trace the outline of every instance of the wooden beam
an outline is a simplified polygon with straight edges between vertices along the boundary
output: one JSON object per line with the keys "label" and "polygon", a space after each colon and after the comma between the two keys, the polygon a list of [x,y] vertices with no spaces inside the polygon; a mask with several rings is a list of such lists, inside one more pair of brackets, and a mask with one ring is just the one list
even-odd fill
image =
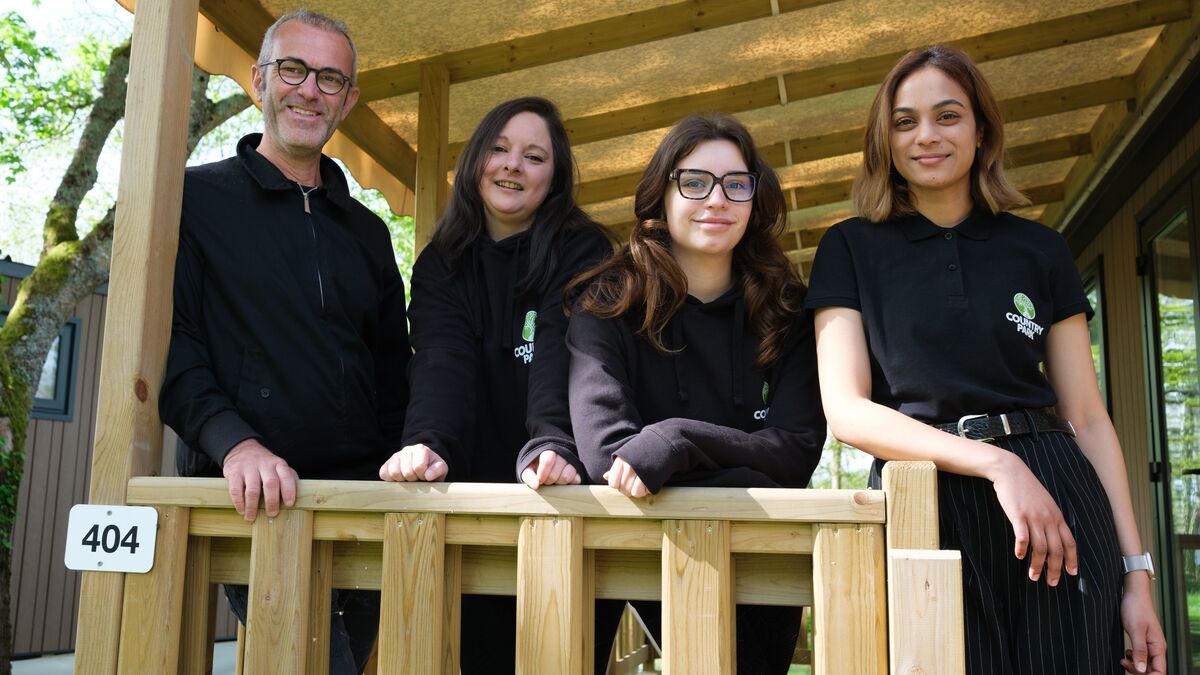
{"label": "wooden beam", "polygon": [[521,519],[517,563],[517,619],[516,674],[521,675],[537,675],[543,673],[561,673],[565,675],[582,675],[584,654],[583,645],[583,566],[582,523],[579,518],[538,517]]}
{"label": "wooden beam", "polygon": [[[1190,0],[1138,0],[1133,2],[956,40],[949,43],[961,47],[980,63],[1133,31],[1191,17]],[[709,91],[667,99],[567,120],[566,124],[573,146],[669,126],[685,115],[710,110],[736,113],[781,103],[777,78],[767,78]],[[897,60],[910,50],[925,45],[914,43],[894,52],[783,75],[788,102],[796,101],[878,84]],[[459,143],[452,147],[452,155],[457,155]]]}
{"label": "wooden beam", "polygon": [[419,101],[417,175],[414,255],[420,252],[431,239],[435,225],[445,205],[447,192],[446,176],[448,169],[447,149],[449,113],[449,71],[443,64],[423,64],[420,69],[420,86]]}
{"label": "wooden beam", "polygon": [[254,533],[250,554],[246,650],[246,673],[305,673],[311,610],[312,512],[287,507],[273,518],[261,511],[254,523]]}
{"label": "wooden beam", "polygon": [[[361,100],[338,127],[339,131],[410,189],[416,189],[416,152]],[[259,0],[201,0],[199,9],[219,30],[227,35],[242,49],[257,58],[264,33],[277,18],[261,6]]]}
{"label": "wooden beam", "polygon": [[380,675],[402,675],[406,673],[422,673],[437,674],[442,672],[443,643],[445,515],[428,513],[390,513],[386,515],[383,547],[382,578],[386,580],[381,597],[379,644]]}
{"label": "wooden beam", "polygon": [[310,573],[310,608],[308,620],[309,637],[305,665],[307,675],[327,675],[329,667],[331,623],[329,619],[332,610],[333,546],[332,542],[326,541],[318,542],[314,541],[312,549],[312,565]]}
{"label": "wooden beam", "polygon": [[662,566],[663,662],[665,672],[716,675],[734,672],[734,597],[729,522],[717,520],[666,520],[662,522],[663,540]]}
{"label": "wooden beam", "polygon": [[[884,494],[875,490],[834,490],[673,487],[645,498],[633,500],[605,486],[553,486],[534,491],[520,484],[432,483],[406,484],[400,483],[303,480],[299,486],[294,510],[363,511],[390,512],[421,511],[448,513],[606,517],[702,518],[754,521],[778,519],[805,522],[884,523]],[[222,478],[184,478],[136,477],[129,481],[128,504],[229,507],[227,484]]]}
{"label": "wooden beam", "polygon": [[882,527],[877,525],[818,525],[813,560],[814,625],[819,627],[814,637],[815,664],[814,673],[854,673],[858,675],[885,675],[887,671],[887,630],[884,576],[884,547]]}
{"label": "wooden beam", "polygon": [[[387,66],[361,73],[360,84],[363,102],[398,96],[417,91],[421,66],[432,62],[447,66],[452,83],[460,83],[582,57],[772,16],[772,3],[761,0],[689,0],[646,10],[632,12],[545,32],[441,54],[429,58]],[[781,13],[827,4],[834,0],[781,0],[778,4]]]}
{"label": "wooden beam", "polygon": [[[212,671],[212,663],[216,607],[216,586],[211,583],[210,573],[211,541],[209,537],[193,537],[188,539],[183,606],[188,609],[181,616],[181,640],[178,669],[179,675],[209,675]],[[189,532],[191,527],[189,512]]]}
{"label": "wooden beam", "polygon": [[1091,157],[1079,162],[1073,167],[1066,180],[1066,194],[1062,207],[1049,209],[1043,215],[1043,222],[1059,229],[1078,216],[1079,210],[1101,183],[1104,177],[1130,149],[1132,140],[1151,118],[1175,83],[1181,78],[1191,62],[1200,56],[1200,12],[1194,12],[1189,18],[1168,25],[1143,59],[1133,77],[1136,93],[1129,105],[1109,104],[1094,125],[1090,135],[1094,152]]}
{"label": "wooden beam", "polygon": [[[157,404],[169,339],[172,310],[172,285],[182,191],[197,5],[195,0],[175,2],[144,2],[135,18],[126,107],[126,128],[122,153],[109,287],[108,314],[104,332],[103,359],[88,502],[95,504],[124,504],[129,477],[154,473],[161,464],[162,429]],[[75,660],[77,672],[109,675],[117,670],[125,576],[118,573],[83,572]]]}
{"label": "wooden beam", "polygon": [[889,549],[888,613],[891,630],[890,650],[891,672],[896,674],[929,673],[961,674],[966,673],[963,614],[961,556],[959,551]]}
{"label": "wooden beam", "polygon": [[888,462],[883,469],[883,488],[888,497],[887,549],[939,549],[937,470],[932,461],[911,462]]}
{"label": "wooden beam", "polygon": [[[173,507],[159,510],[158,526],[154,565],[148,573],[130,575],[125,586],[124,610],[122,616],[118,672],[122,674],[159,673],[175,672],[179,664],[181,643],[184,638],[182,631],[188,552],[188,508]],[[193,618],[202,621],[208,618],[207,607],[188,607],[186,611],[203,613]]]}

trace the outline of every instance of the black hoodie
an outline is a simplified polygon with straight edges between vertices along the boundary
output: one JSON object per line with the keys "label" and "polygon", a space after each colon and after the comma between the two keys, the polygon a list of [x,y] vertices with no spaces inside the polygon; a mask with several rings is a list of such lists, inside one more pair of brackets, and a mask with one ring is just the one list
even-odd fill
{"label": "black hoodie", "polygon": [[598,483],[618,455],[631,465],[652,493],[667,485],[743,487],[805,487],[818,462],[825,437],[825,422],[821,408],[811,319],[803,311],[796,314],[781,355],[766,375],[753,368],[760,340],[747,325],[741,287],[737,286],[707,305],[690,296],[663,333],[664,343],[676,353],[664,354],[638,335],[627,317],[603,319],[577,311],[570,320],[567,341],[570,352],[570,411],[580,455],[592,480]]}
{"label": "black hoodie", "polygon": [[544,291],[518,294],[518,285],[528,272],[531,233],[527,230],[496,242],[482,234],[469,246],[452,272],[434,245],[424,249],[413,268],[410,318],[414,356],[409,370],[412,395],[406,417],[403,445],[425,444],[445,460],[449,468],[448,481],[509,482],[544,449],[557,449],[584,474],[575,456],[566,396],[569,357],[564,344],[567,321],[562,307],[564,286],[574,275],[591,266],[611,252],[611,245],[599,230],[565,231],[557,254],[557,271]]}

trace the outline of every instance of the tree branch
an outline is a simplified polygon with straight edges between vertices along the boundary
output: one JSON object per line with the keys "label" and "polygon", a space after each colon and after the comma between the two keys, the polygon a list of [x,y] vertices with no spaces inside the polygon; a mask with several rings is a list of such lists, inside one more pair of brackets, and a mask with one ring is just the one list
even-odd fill
{"label": "tree branch", "polygon": [[124,114],[131,43],[127,41],[113,51],[104,79],[100,94],[95,100],[86,120],[77,148],[49,207],[44,224],[43,256],[60,243],[78,240],[76,220],[80,203],[96,182],[98,160],[111,131]]}

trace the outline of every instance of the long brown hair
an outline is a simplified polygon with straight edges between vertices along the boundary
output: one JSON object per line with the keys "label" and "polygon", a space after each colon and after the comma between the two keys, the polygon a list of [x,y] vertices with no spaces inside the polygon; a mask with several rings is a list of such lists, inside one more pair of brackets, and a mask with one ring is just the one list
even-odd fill
{"label": "long brown hair", "polygon": [[546,124],[550,138],[554,169],[550,187],[544,200],[537,209],[531,226],[529,271],[517,286],[518,294],[546,290],[557,272],[560,244],[570,232],[589,230],[608,236],[604,230],[581,210],[575,199],[576,166],[565,127],[557,107],[548,99],[537,97],[523,97],[501,103],[486,114],[468,140],[458,159],[454,184],[445,212],[436,223],[431,243],[442,255],[451,270],[456,270],[461,257],[474,241],[484,233],[484,205],[479,186],[491,148],[509,120],[521,112],[531,112],[538,115]]}
{"label": "long brown hair", "polygon": [[759,154],[748,130],[732,117],[721,115],[691,115],[674,126],[660,144],[637,185],[634,210],[639,224],[634,227],[628,244],[606,262],[577,276],[570,284],[571,291],[580,290],[578,309],[603,318],[613,318],[632,312],[640,313],[639,333],[661,352],[669,351],[662,341],[664,328],[687,299],[687,278],[671,254],[671,239],[665,220],[665,200],[670,184],[669,177],[678,162],[706,140],[728,140],[738,147],[750,171],[759,174],[746,231],[733,251],[733,273],[741,285],[750,327],[761,339],[755,367],[764,371],[780,356],[788,330],[801,303],[805,288],[777,241],[786,226],[786,204],[777,176]]}
{"label": "long brown hair", "polygon": [[923,49],[911,51],[898,61],[884,79],[870,108],[864,141],[863,161],[852,191],[854,206],[859,214],[874,222],[881,222],[898,216],[916,214],[916,209],[907,182],[894,167],[890,149],[891,117],[896,90],[909,75],[925,67],[936,68],[961,87],[968,96],[981,140],[972,164],[970,178],[970,196],[976,208],[985,206],[994,214],[1013,207],[1028,204],[1029,200],[1010,183],[1004,172],[1004,126],[998,103],[990,87],[972,59],[960,49],[945,45],[934,45]]}

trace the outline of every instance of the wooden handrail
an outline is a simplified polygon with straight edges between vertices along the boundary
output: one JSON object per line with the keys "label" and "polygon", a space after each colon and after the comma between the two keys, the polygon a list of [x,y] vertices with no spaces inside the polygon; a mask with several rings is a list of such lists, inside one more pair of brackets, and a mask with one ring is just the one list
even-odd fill
{"label": "wooden handrail", "polygon": [[[388,484],[377,482],[301,481],[296,507],[248,524],[233,511],[223,479],[133,478],[128,485],[128,503],[159,508],[161,544],[151,573],[127,576],[119,661],[120,672],[204,672],[211,643],[215,583],[249,583],[249,622],[241,661],[244,673],[322,673],[328,658],[328,601],[331,588],[379,589],[382,595],[379,673],[458,673],[458,598],[464,593],[517,596],[517,673],[590,673],[593,598],[661,600],[663,609],[662,657],[666,673],[732,673],[734,603],[812,607],[815,627],[813,672],[881,675],[933,664],[927,672],[961,673],[953,644],[961,644],[961,581],[956,553],[913,549],[936,547],[936,489],[932,465],[900,465],[885,474],[885,491],[669,488],[647,499],[631,500],[604,486],[562,486],[533,491],[516,484]],[[925,631],[892,636],[889,655],[889,629],[908,624],[914,611]],[[635,652],[634,636],[624,636],[620,648]]]}

